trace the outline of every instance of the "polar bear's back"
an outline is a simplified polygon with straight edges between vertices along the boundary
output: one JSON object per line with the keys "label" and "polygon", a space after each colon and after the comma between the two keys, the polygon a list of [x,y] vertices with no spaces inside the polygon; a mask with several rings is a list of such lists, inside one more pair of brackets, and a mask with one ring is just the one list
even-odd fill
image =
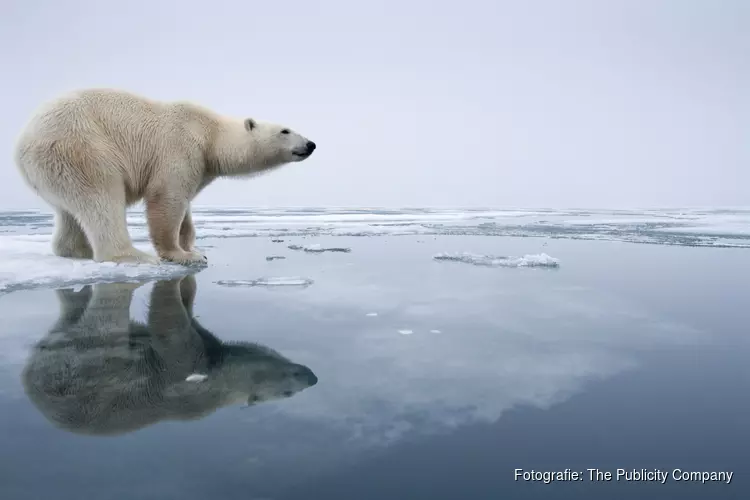
{"label": "polar bear's back", "polygon": [[127,92],[105,89],[91,89],[68,93],[40,107],[27,125],[21,137],[29,141],[54,141],[78,139],[84,133],[89,141],[97,136],[114,138],[119,135],[138,132],[156,126],[158,121],[163,118],[165,107],[163,103],[147,99]]}
{"label": "polar bear's back", "polygon": [[[101,184],[103,178],[115,179],[124,183],[132,202],[141,196],[148,179],[152,178],[154,169],[160,170],[159,164],[166,154],[173,155],[190,147],[198,147],[211,121],[216,119],[209,112],[188,104],[160,102],[123,91],[106,89],[90,89],[71,92],[44,105],[35,113],[22,132],[16,147],[16,164],[30,185],[41,194],[50,191],[50,182],[61,175],[79,179],[85,184]],[[194,132],[189,143],[184,132],[187,128]]]}

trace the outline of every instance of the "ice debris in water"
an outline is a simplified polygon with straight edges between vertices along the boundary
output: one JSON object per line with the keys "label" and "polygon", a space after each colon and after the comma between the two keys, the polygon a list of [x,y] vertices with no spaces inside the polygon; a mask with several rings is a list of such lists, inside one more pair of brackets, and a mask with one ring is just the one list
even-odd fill
{"label": "ice debris in water", "polygon": [[409,335],[413,334],[413,330],[405,329],[400,329],[402,330],[398,330],[398,334],[399,333],[403,335]]}
{"label": "ice debris in water", "polygon": [[544,253],[531,255],[525,255],[521,257],[484,255],[465,252],[461,253],[441,253],[432,257],[436,260],[461,262],[478,266],[493,267],[559,267],[559,259],[550,256]]}
{"label": "ice debris in water", "polygon": [[351,248],[339,247],[323,247],[319,244],[312,244],[310,245],[289,245],[288,248],[292,250],[301,250],[307,252],[313,253],[334,252],[340,252],[347,253],[351,252]]}
{"label": "ice debris in water", "polygon": [[433,329],[434,330],[430,330],[430,333],[438,334],[441,333],[441,330]]}
{"label": "ice debris in water", "polygon": [[208,375],[195,373],[190,375],[185,379],[188,382],[201,382],[207,379],[209,377],[207,376]]}
{"label": "ice debris in water", "polygon": [[378,316],[378,313],[376,312],[369,312],[371,313],[367,313],[366,316],[370,317],[374,317]]}
{"label": "ice debris in water", "polygon": [[314,283],[313,279],[298,277],[269,277],[265,278],[260,278],[252,280],[221,280],[216,282],[216,284],[229,287],[254,287],[263,286],[267,287],[280,286],[292,286],[305,287]]}
{"label": "ice debris in water", "polygon": [[275,256],[267,256],[266,259],[268,261],[279,260],[286,259],[286,257],[284,256],[277,256],[273,255]]}

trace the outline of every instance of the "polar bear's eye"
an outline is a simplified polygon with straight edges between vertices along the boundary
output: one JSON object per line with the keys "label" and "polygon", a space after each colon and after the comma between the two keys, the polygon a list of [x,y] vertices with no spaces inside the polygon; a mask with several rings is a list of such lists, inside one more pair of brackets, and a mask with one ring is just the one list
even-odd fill
{"label": "polar bear's eye", "polygon": [[288,134],[291,132],[287,129],[284,129],[280,131],[282,132],[280,133],[284,134]]}

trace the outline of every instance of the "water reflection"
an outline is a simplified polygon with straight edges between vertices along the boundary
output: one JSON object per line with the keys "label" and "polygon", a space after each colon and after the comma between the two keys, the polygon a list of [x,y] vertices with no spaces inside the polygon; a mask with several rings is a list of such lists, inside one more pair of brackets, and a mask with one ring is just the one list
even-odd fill
{"label": "water reflection", "polygon": [[[148,316],[145,324],[131,320],[130,309],[133,293],[142,283],[110,283],[84,287],[81,291],[66,289],[56,291],[60,307],[59,319],[46,337],[34,346],[22,375],[26,394],[43,415],[53,423],[72,432],[97,435],[110,435],[131,432],[164,420],[188,420],[202,418],[225,406],[236,404],[253,404],[290,396],[317,383],[317,378],[308,367],[294,363],[269,348],[248,342],[224,343],[196,321],[192,312],[197,283],[192,275],[178,279],[156,282],[151,293]],[[208,376],[200,382],[185,380],[195,373]]]}

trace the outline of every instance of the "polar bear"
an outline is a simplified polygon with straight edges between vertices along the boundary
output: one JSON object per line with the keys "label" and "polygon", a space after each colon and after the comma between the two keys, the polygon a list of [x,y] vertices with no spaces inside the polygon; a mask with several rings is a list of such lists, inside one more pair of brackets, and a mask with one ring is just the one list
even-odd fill
{"label": "polar bear", "polygon": [[[26,394],[41,413],[54,424],[75,433],[94,435],[116,435],[135,431],[167,420],[192,420],[205,417],[223,407],[240,404],[253,406],[264,402],[287,398],[316,384],[318,379],[308,367],[291,361],[268,347],[248,342],[223,342],[202,326],[193,316],[192,308],[197,287],[194,276],[188,274],[185,278],[156,282],[152,290],[146,324],[130,319],[130,306],[134,290],[144,283],[106,283],[85,286],[79,293],[69,289],[55,290],[60,302],[60,315],[57,322],[32,350],[22,373],[22,381]],[[197,373],[207,377],[197,383],[189,376]]]}
{"label": "polar bear", "polygon": [[15,148],[15,162],[27,184],[56,211],[53,253],[63,257],[92,259],[96,261],[157,263],[160,259],[134,248],[127,229],[126,207],[145,200],[150,237],[159,257],[164,260],[182,264],[205,264],[206,258],[194,249],[195,233],[189,203],[205,187],[218,177],[239,177],[256,175],[286,164],[308,159],[316,148],[315,143],[286,127],[253,119],[226,117],[193,103],[156,101],[124,91],[109,89],[88,89],[69,93],[41,107],[21,132]]}

